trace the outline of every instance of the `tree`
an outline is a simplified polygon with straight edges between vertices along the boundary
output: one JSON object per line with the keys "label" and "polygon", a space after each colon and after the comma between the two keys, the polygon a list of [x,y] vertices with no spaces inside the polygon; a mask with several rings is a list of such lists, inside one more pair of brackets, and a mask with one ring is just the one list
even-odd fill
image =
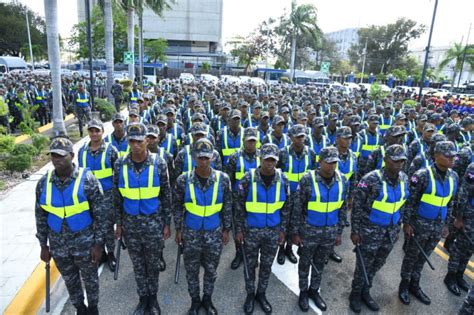
{"label": "tree", "polygon": [[426,27],[423,25],[418,25],[415,21],[404,18],[399,18],[395,23],[382,26],[377,26],[373,25],[366,28],[362,28],[358,30],[359,40],[358,44],[353,45],[349,50],[349,54],[350,60],[353,65],[359,65],[362,61],[360,57],[365,45],[367,38],[367,45],[366,66],[367,72],[380,73],[378,72],[387,73],[399,66],[403,61],[404,57],[407,53],[410,40],[417,38],[424,33]]}
{"label": "tree", "polygon": [[150,60],[154,60],[152,61],[155,62],[158,60],[162,62],[166,61],[166,57],[165,52],[168,46],[167,42],[164,38],[160,38],[158,39],[150,40],[146,40],[144,43],[144,49],[146,52]]}
{"label": "tree", "polygon": [[23,5],[11,3],[0,3],[0,55],[6,55],[19,56],[21,52],[25,57],[29,57],[28,37],[26,26],[26,19],[25,15],[27,12],[29,16],[31,40],[35,59],[42,59],[47,56],[47,47],[46,24],[44,19]]}
{"label": "tree", "polygon": [[474,69],[474,44],[463,46],[461,44],[455,43],[454,46],[449,49],[445,54],[444,59],[440,63],[438,67],[440,70],[444,68],[449,64],[454,61],[453,74],[451,85],[453,87],[455,79],[457,73],[461,71],[461,66],[464,54],[465,55],[465,59],[464,63],[470,67],[470,69]]}
{"label": "tree", "polygon": [[112,0],[103,0],[104,23],[105,25],[104,29],[105,41],[105,54],[106,58],[107,80],[106,88],[108,100],[110,103],[114,103],[114,98],[111,93],[111,89],[114,83],[114,53],[113,44],[114,40],[113,33],[113,17]]}
{"label": "tree", "polygon": [[44,0],[46,27],[47,38],[48,58],[51,74],[53,93],[53,132],[55,136],[62,134],[66,136],[66,131],[63,118],[61,76],[61,65],[59,45],[58,17],[57,0]]}

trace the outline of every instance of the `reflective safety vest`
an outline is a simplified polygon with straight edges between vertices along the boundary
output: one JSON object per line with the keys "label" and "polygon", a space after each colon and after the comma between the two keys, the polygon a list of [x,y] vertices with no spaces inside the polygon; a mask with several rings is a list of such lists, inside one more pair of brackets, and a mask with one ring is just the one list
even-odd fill
{"label": "reflective safety vest", "polygon": [[160,147],[164,148],[166,151],[167,152],[173,155],[174,153],[174,146],[172,145],[173,143],[173,135],[168,133],[165,136],[165,141],[160,144]]}
{"label": "reflective safety vest", "polygon": [[281,140],[277,143],[278,142],[274,142],[273,137],[271,133],[268,134],[269,143],[271,143],[277,145],[280,149],[289,145],[290,144],[290,140],[288,136],[286,134],[282,134]]}
{"label": "reflective safety vest", "polygon": [[174,123],[173,129],[172,132],[169,133],[172,134],[176,140],[177,145],[180,146],[182,137],[181,130],[178,126],[177,123]]}
{"label": "reflective safety vest", "polygon": [[461,136],[463,139],[463,144],[466,143],[470,143],[472,138],[472,133],[470,132],[460,132]]}
{"label": "reflective safety vest", "polygon": [[355,155],[357,159],[358,158],[360,154],[362,146],[362,143],[360,137],[356,137],[356,141],[355,142],[353,138],[353,142],[352,140],[351,144],[350,148]]}
{"label": "reflective safety vest", "polygon": [[397,225],[400,219],[400,209],[406,201],[409,195],[408,184],[401,179],[395,188],[394,188],[382,179],[382,175],[380,171],[376,169],[376,173],[382,182],[382,188],[377,196],[372,203],[371,210],[369,217],[370,222],[376,225],[382,226]]}
{"label": "reflective safety vest", "polygon": [[257,169],[260,165],[260,158],[261,157],[257,156],[251,161],[246,160],[241,152],[239,152],[239,157],[237,161],[235,175],[235,179],[236,179],[234,187],[236,190],[242,178],[244,177],[245,173],[252,169]]}
{"label": "reflective safety vest", "polygon": [[418,133],[418,132],[415,128],[413,134],[414,135],[414,139],[419,139],[422,135],[422,133]]}
{"label": "reflective safety vest", "polygon": [[252,120],[252,115],[248,115],[248,118],[246,122],[248,123],[244,124],[247,126],[245,127],[256,127],[254,128],[258,127],[258,121],[256,121]]}
{"label": "reflective safety vest", "polygon": [[356,171],[357,173],[357,161],[353,158],[352,153],[352,152],[349,148],[349,154],[348,152],[349,157],[345,162],[341,159],[337,162],[336,169],[338,169],[345,177],[348,182],[352,176]]}
{"label": "reflective safety vest", "polygon": [[62,191],[52,182],[52,174],[54,170],[49,170],[47,176],[42,193],[40,197],[40,204],[41,208],[48,212],[48,216],[47,221],[48,225],[55,233],[61,233],[62,223],[65,218],[69,229],[73,232],[77,232],[87,228],[92,224],[92,218],[88,201],[84,190],[84,186],[87,170],[83,168],[79,168],[77,177]]}
{"label": "reflective safety vest", "polygon": [[311,195],[307,207],[308,210],[307,215],[307,224],[314,226],[335,226],[338,222],[338,214],[340,209],[344,202],[346,190],[343,180],[342,175],[339,171],[336,171],[335,175],[337,179],[333,185],[329,189],[323,184],[319,182],[316,182],[316,175],[314,170],[309,172],[310,174],[312,185]]}
{"label": "reflective safety vest", "polygon": [[110,134],[104,138],[104,140],[106,143],[110,143],[118,150],[120,158],[121,157],[122,157],[129,153],[130,149],[128,142],[124,136],[124,138],[121,142],[117,142],[117,141],[113,135],[112,133]]}
{"label": "reflective safety vest", "polygon": [[380,137],[378,132],[377,131],[375,136],[368,132],[367,131],[364,135],[364,141],[362,145],[361,154],[363,158],[367,159],[370,154],[374,151],[379,148],[380,142]]}
{"label": "reflective safety vest", "polygon": [[157,160],[156,154],[152,154],[152,163],[145,168],[138,175],[124,163],[120,166],[119,181],[118,188],[123,198],[123,207],[126,213],[133,216],[140,214],[148,215],[156,213],[159,210],[160,202],[159,196],[160,192],[160,180],[158,172],[156,171],[158,158]]}
{"label": "reflective safety vest", "polygon": [[387,120],[382,113],[379,120],[380,122],[379,126],[381,135],[384,135],[385,131],[390,127],[392,126],[394,121],[393,120],[393,116],[390,116]]}
{"label": "reflective safety vest", "polygon": [[213,230],[220,226],[220,219],[219,214],[223,205],[222,175],[220,171],[216,171],[216,180],[213,185],[209,187],[206,191],[202,190],[189,180],[189,172],[186,176],[186,189],[184,203],[186,211],[185,224],[190,228],[194,230]]}
{"label": "reflective safety vest", "polygon": [[138,100],[138,96],[139,98],[141,94],[140,91],[136,90],[138,91],[130,91],[129,93],[130,103],[133,104],[137,104]]}
{"label": "reflective safety vest", "polygon": [[288,154],[288,159],[284,167],[283,172],[287,177],[289,182],[290,190],[291,192],[295,192],[297,188],[298,184],[300,180],[306,172],[312,168],[312,162],[309,157],[310,153],[310,149],[306,146],[308,153],[301,159],[296,159],[293,155],[289,153],[289,147],[290,146],[286,147]]}
{"label": "reflective safety vest", "polygon": [[322,135],[322,139],[321,144],[318,144],[317,141],[316,142],[311,134],[308,138],[309,140],[309,145],[312,150],[316,153],[316,162],[319,162],[319,156],[321,149],[326,147],[327,145],[327,137],[324,135]]}
{"label": "reflective safety vest", "polygon": [[89,106],[89,95],[86,93],[77,93],[77,95],[76,102],[78,107],[84,108]]}
{"label": "reflective safety vest", "polygon": [[228,127],[227,126],[222,129],[222,146],[223,162],[222,160],[223,165],[227,165],[228,159],[231,154],[235,152],[243,146],[243,132],[242,128],[239,132],[239,135],[233,140],[229,135]]}
{"label": "reflective safety vest", "polygon": [[274,227],[280,224],[280,211],[286,200],[286,193],[283,178],[281,171],[277,169],[275,175],[278,179],[270,188],[266,189],[262,183],[258,183],[255,179],[255,169],[250,170],[251,177],[250,186],[245,205],[247,213],[247,222],[249,227],[261,228],[268,227]]}
{"label": "reflective safety vest", "polygon": [[447,206],[452,197],[457,192],[457,183],[452,176],[450,176],[442,182],[434,179],[433,167],[428,167],[427,169],[429,173],[429,183],[422,196],[419,204],[418,213],[422,218],[434,220],[440,215],[443,221],[446,219],[447,211]]}
{"label": "reflective safety vest", "polygon": [[78,161],[79,167],[83,168],[87,168],[91,170],[94,175],[100,182],[104,191],[107,191],[113,188],[113,166],[110,162],[110,153],[112,145],[110,143],[106,143],[106,146],[104,151],[94,157],[87,149],[87,144],[82,147],[79,151],[78,157]]}
{"label": "reflective safety vest", "polygon": [[41,105],[45,105],[46,103],[46,102],[45,98],[46,94],[44,90],[38,91],[40,90],[35,90],[35,103]]}

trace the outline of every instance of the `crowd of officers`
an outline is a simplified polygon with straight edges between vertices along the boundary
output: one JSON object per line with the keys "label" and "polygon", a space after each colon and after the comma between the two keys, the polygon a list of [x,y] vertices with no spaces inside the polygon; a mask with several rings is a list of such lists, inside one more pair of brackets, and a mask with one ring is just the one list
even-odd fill
{"label": "crowd of officers", "polygon": [[[297,303],[303,312],[308,311],[310,298],[322,312],[329,308],[322,296],[321,278],[329,256],[341,262],[333,247],[341,244],[343,228],[350,227],[350,239],[358,252],[349,300],[350,309],[359,314],[364,303],[372,312],[381,309],[370,293],[376,274],[383,266],[403,230],[405,241],[399,295],[402,303],[409,304],[412,296],[428,306],[431,301],[420,285],[422,269],[441,237],[445,237],[450,256],[444,283],[456,296],[470,289],[463,275],[473,251],[474,227],[474,193],[473,116],[460,117],[457,111],[445,112],[431,103],[409,107],[392,95],[376,102],[366,100],[356,94],[345,97],[327,88],[278,85],[269,88],[183,84],[168,81],[144,94],[135,83],[128,99],[128,115],[114,114],[112,134],[105,134],[101,121],[89,120],[87,128],[90,139],[75,157],[71,141],[60,136],[52,141],[50,152],[54,168],[38,182],[36,207],[37,235],[41,245],[41,259],[47,261],[53,257],[68,289],[72,303],[80,314],[98,314],[98,263],[106,257],[111,270],[115,269],[114,239],[124,240],[132,262],[140,301],[132,314],[161,314],[157,299],[159,273],[167,269],[163,254],[164,243],[171,235],[172,218],[175,230],[175,241],[182,250],[191,305],[188,314],[198,314],[201,307],[209,314],[217,314],[212,298],[220,256],[232,233],[236,251],[232,270],[243,264],[246,295],[242,311],[251,315],[256,302],[267,315],[273,308],[266,295],[274,257],[282,265],[287,259],[298,266],[300,294]],[[474,292],[472,287],[460,314],[474,314]],[[88,303],[85,307],[80,277],[84,280]],[[201,265],[204,270],[202,295],[199,274]],[[292,245],[297,245],[298,260]]]}

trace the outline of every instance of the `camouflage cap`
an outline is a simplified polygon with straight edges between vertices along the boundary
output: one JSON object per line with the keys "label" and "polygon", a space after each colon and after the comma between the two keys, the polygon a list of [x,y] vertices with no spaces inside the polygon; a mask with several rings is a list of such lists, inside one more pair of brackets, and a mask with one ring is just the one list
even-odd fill
{"label": "camouflage cap", "polygon": [[395,120],[406,120],[407,118],[404,114],[400,113],[395,116]]}
{"label": "camouflage cap", "polygon": [[199,121],[204,122],[205,120],[205,115],[202,113],[194,113],[191,118],[191,121],[194,122]]}
{"label": "camouflage cap", "polygon": [[431,145],[435,145],[438,142],[442,141],[446,141],[447,139],[447,137],[443,134],[441,134],[437,133],[433,135],[430,140],[431,144]]}
{"label": "camouflage cap", "polygon": [[287,106],[283,106],[280,110],[280,111],[282,114],[285,113],[289,113],[289,108]]}
{"label": "camouflage cap", "polygon": [[331,113],[328,115],[328,119],[329,121],[334,120],[338,120],[338,114],[336,113]]}
{"label": "camouflage cap", "polygon": [[256,102],[252,107],[252,110],[257,109],[262,109],[263,107],[263,106],[260,102]]}
{"label": "camouflage cap", "polygon": [[474,181],[474,163],[470,163],[466,170],[466,174],[465,175],[468,181],[469,180],[470,182]]}
{"label": "camouflage cap", "polygon": [[446,128],[446,133],[455,133],[461,131],[461,127],[456,123],[451,123],[453,124],[449,124]]}
{"label": "camouflage cap", "polygon": [[230,119],[239,118],[240,120],[241,116],[241,111],[237,109],[234,109],[230,112],[229,117]]}
{"label": "camouflage cap", "polygon": [[104,130],[103,122],[97,119],[93,119],[89,121],[87,127],[88,130],[92,128],[95,128],[100,130]]}
{"label": "camouflage cap", "polygon": [[125,119],[123,115],[119,112],[117,112],[113,115],[112,120],[112,122],[114,122],[118,120],[122,121],[122,123]]}
{"label": "camouflage cap", "polygon": [[297,116],[297,119],[300,120],[306,120],[308,119],[307,114],[306,112],[300,111]]}
{"label": "camouflage cap", "polygon": [[295,124],[290,128],[289,133],[290,137],[298,137],[306,135],[306,130],[304,126],[300,124]]}
{"label": "camouflage cap", "polygon": [[160,133],[160,129],[157,126],[153,125],[148,125],[147,128],[146,136],[153,136],[157,138],[158,138]]}
{"label": "camouflage cap", "polygon": [[201,122],[197,122],[193,124],[189,130],[189,132],[193,135],[200,134],[207,135],[207,125]]}
{"label": "camouflage cap", "polygon": [[255,128],[251,127],[244,129],[244,141],[251,140],[258,140],[258,130]]}
{"label": "camouflage cap", "polygon": [[231,105],[229,103],[225,102],[223,103],[222,103],[220,108],[224,110],[231,110]]}
{"label": "camouflage cap", "polygon": [[269,117],[269,113],[267,111],[263,111],[261,114],[261,119],[267,118],[268,120]]}
{"label": "camouflage cap", "polygon": [[349,125],[351,126],[355,125],[359,125],[361,124],[361,120],[360,116],[356,115],[351,115],[349,118]]}
{"label": "camouflage cap", "polygon": [[313,119],[313,123],[312,126],[315,127],[323,127],[324,125],[324,119],[321,117],[316,117]]}
{"label": "camouflage cap", "polygon": [[138,109],[134,108],[131,108],[129,111],[129,118],[130,116],[134,116],[138,117],[139,116],[139,112]]}
{"label": "camouflage cap", "polygon": [[428,131],[435,131],[436,129],[435,125],[431,123],[426,123],[423,128],[423,132]]}
{"label": "camouflage cap", "polygon": [[403,146],[398,144],[393,144],[388,147],[385,152],[385,156],[389,157],[391,160],[395,161],[406,160],[407,158],[405,150]]}
{"label": "camouflage cap", "polygon": [[434,120],[441,120],[442,118],[442,117],[439,113],[435,113],[431,115],[431,119]]}
{"label": "camouflage cap", "polygon": [[130,140],[135,140],[142,141],[145,139],[147,130],[146,126],[142,123],[130,123],[127,127],[127,139]]}
{"label": "camouflage cap", "polygon": [[368,118],[368,122],[370,123],[374,123],[379,124],[379,116],[374,114],[372,116],[371,114]]}
{"label": "camouflage cap", "polygon": [[54,153],[58,154],[62,156],[65,156],[71,153],[73,153],[73,143],[67,138],[62,137],[58,137],[58,138],[53,139],[50,145],[50,148],[49,153]]}
{"label": "camouflage cap", "polygon": [[418,117],[418,121],[426,121],[428,120],[428,116],[425,114],[423,114]]}
{"label": "camouflage cap", "polygon": [[162,114],[161,114],[157,116],[156,119],[156,124],[162,123],[167,124],[168,120],[166,115]]}
{"label": "camouflage cap", "polygon": [[269,143],[265,143],[260,149],[261,159],[267,159],[272,158],[278,161],[279,159],[279,148],[275,144]]}
{"label": "camouflage cap", "polygon": [[344,126],[342,127],[337,128],[336,133],[336,137],[339,137],[347,139],[348,138],[352,138],[352,132],[350,128],[351,127]]}
{"label": "camouflage cap", "polygon": [[272,121],[272,125],[276,126],[277,125],[281,123],[285,124],[286,123],[283,117],[278,115],[274,117]]}
{"label": "camouflage cap", "polygon": [[338,162],[339,160],[339,155],[338,150],[337,148],[333,146],[328,146],[330,147],[325,147],[321,149],[319,156],[319,160],[327,163],[331,163]]}
{"label": "camouflage cap", "polygon": [[406,134],[406,129],[404,126],[396,125],[392,125],[387,129],[385,134],[388,136],[396,137],[401,136]]}
{"label": "camouflage cap", "polygon": [[193,143],[193,155],[197,158],[203,157],[212,158],[214,154],[214,147],[212,143],[209,139],[205,138],[203,138]]}
{"label": "camouflage cap", "polygon": [[453,157],[457,155],[456,147],[455,146],[453,142],[449,141],[441,141],[436,143],[434,151],[435,154],[442,154],[447,157]]}
{"label": "camouflage cap", "polygon": [[162,111],[162,114],[166,115],[170,114],[174,114],[173,115],[175,114],[175,110],[173,106],[167,106],[169,107],[165,107]]}
{"label": "camouflage cap", "polygon": [[461,126],[463,127],[467,127],[469,125],[474,123],[473,119],[470,117],[465,117],[461,122]]}
{"label": "camouflage cap", "polygon": [[384,105],[384,109],[392,109],[392,108],[391,104],[388,103]]}

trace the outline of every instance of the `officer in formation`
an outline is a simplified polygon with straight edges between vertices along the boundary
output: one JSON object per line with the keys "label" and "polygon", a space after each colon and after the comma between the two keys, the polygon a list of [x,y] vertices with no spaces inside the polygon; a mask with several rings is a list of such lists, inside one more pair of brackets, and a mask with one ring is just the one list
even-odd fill
{"label": "officer in formation", "polygon": [[171,206],[171,192],[167,164],[165,160],[147,150],[148,140],[146,139],[147,127],[141,123],[132,123],[127,126],[127,137],[130,148],[130,152],[117,160],[114,166],[113,188],[116,230],[115,237],[120,240],[124,236],[133,266],[139,299],[139,302],[133,313],[137,315],[147,312],[151,314],[161,314],[157,299],[160,261],[163,240],[170,238]]}
{"label": "officer in formation", "polygon": [[[72,142],[66,138],[55,138],[51,143],[49,152],[54,169],[47,172],[39,181],[36,187],[35,217],[37,231],[36,235],[41,247],[40,259],[49,264],[52,257],[66,285],[71,302],[77,310],[77,314],[83,315],[90,314],[98,314],[99,290],[98,268],[107,232],[107,223],[109,211],[105,202],[101,185],[99,181],[89,169],[78,167],[73,163],[74,157]],[[84,294],[81,279],[84,283],[87,298],[88,306],[84,305]]]}
{"label": "officer in formation", "polygon": [[130,148],[128,144],[126,132],[125,127],[125,123],[124,125],[125,120],[124,116],[120,113],[115,113],[112,118],[113,132],[104,137],[105,142],[112,144],[118,152],[120,157],[122,157],[129,153]]}
{"label": "officer in formation", "polygon": [[77,92],[74,99],[74,111],[76,116],[78,120],[80,136],[83,137],[83,127],[87,122],[91,120],[90,96],[89,92],[85,90],[85,86],[83,83],[79,83]]}

